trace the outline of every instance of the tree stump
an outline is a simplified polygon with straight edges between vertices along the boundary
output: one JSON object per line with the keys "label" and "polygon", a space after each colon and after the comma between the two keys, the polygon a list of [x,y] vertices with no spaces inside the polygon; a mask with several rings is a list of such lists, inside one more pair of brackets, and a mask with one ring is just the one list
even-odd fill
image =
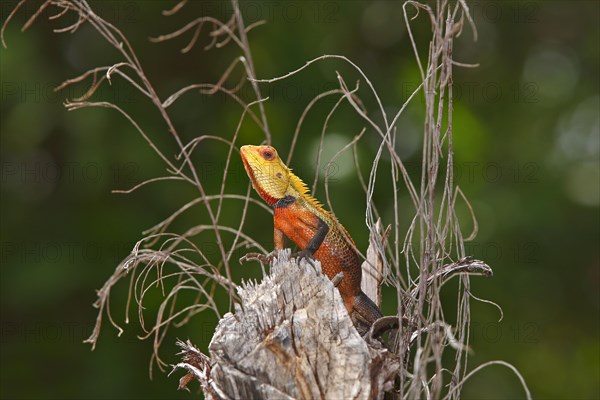
{"label": "tree stump", "polygon": [[368,344],[355,329],[337,289],[322,272],[318,260],[312,265],[304,260],[298,265],[296,259],[289,259],[290,250],[280,251],[272,264],[269,274],[259,283],[244,283],[238,289],[242,304],[236,304],[235,313],[227,313],[220,321],[209,346],[209,358],[189,343],[179,342],[185,359],[174,368],[185,368],[189,373],[180,380],[180,387],[185,387],[193,378],[199,381],[207,398],[242,399],[260,398],[271,399],[381,399],[385,390],[389,390],[400,364],[396,357],[376,341]]}

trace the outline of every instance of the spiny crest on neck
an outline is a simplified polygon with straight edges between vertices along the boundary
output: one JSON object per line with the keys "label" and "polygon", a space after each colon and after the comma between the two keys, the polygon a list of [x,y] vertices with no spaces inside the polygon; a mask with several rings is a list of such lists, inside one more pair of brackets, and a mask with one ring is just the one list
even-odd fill
{"label": "spiny crest on neck", "polygon": [[330,215],[330,213],[324,209],[322,204],[310,194],[310,192],[306,184],[296,175],[288,167],[289,173],[290,186],[302,196],[304,200],[308,201],[311,204],[317,208],[321,209],[326,214]]}

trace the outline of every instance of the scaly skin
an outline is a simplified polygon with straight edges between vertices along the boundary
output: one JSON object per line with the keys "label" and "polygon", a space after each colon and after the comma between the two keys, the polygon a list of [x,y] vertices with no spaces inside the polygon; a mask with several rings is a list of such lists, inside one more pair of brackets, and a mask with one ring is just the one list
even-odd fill
{"label": "scaly skin", "polygon": [[301,257],[313,257],[320,261],[324,273],[331,279],[339,273],[343,271],[343,278],[337,287],[357,330],[363,334],[367,331],[374,321],[382,316],[381,311],[361,290],[361,263],[358,255],[351,245],[347,243],[346,236],[354,244],[350,236],[340,223],[312,197],[303,181],[291,172],[278,156],[276,150],[270,146],[255,146],[247,145],[241,147],[241,156],[246,170],[254,188],[263,199],[274,208],[274,249],[284,249],[284,237],[290,238],[302,251],[297,254]]}

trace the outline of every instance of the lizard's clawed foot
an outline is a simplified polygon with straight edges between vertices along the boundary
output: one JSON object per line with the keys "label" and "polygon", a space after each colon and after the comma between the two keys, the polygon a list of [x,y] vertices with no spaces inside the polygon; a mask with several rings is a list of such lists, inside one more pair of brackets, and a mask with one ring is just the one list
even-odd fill
{"label": "lizard's clawed foot", "polygon": [[290,258],[296,258],[298,263],[298,264],[303,260],[305,260],[314,267],[315,265],[314,263],[315,259],[313,255],[310,251],[306,250],[303,250],[298,252],[290,254]]}
{"label": "lizard's clawed foot", "polygon": [[275,253],[270,253],[266,255],[259,253],[247,253],[247,254],[240,258],[238,262],[242,263],[250,261],[258,261],[264,264],[270,264],[273,259],[277,257]]}

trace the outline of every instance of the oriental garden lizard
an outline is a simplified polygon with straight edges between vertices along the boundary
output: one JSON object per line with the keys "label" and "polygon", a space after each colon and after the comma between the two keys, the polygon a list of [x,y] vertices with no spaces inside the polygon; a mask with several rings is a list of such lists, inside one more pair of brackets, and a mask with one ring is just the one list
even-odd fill
{"label": "oriental garden lizard", "polygon": [[[244,166],[254,188],[263,200],[274,209],[274,249],[279,250],[284,249],[284,238],[287,237],[297,245],[301,251],[293,255],[300,258],[315,259],[320,262],[323,271],[331,281],[338,273],[343,272],[343,277],[337,287],[352,320],[359,333],[365,334],[376,320],[383,316],[376,304],[361,290],[361,263],[353,241],[343,226],[314,198],[310,195],[304,182],[291,171],[282,161],[272,146],[255,146],[247,145],[240,148]],[[244,259],[260,258],[255,255]]]}

